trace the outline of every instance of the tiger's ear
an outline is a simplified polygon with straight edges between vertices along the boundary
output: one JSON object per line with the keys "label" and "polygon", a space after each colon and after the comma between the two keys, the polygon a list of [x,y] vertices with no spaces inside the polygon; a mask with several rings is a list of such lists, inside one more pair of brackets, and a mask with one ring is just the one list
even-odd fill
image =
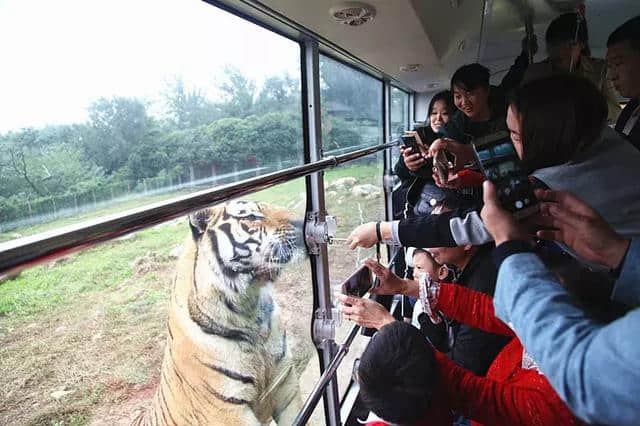
{"label": "tiger's ear", "polygon": [[189,215],[189,223],[192,233],[194,239],[198,239],[206,230],[210,219],[212,215],[211,209],[206,208],[195,212]]}

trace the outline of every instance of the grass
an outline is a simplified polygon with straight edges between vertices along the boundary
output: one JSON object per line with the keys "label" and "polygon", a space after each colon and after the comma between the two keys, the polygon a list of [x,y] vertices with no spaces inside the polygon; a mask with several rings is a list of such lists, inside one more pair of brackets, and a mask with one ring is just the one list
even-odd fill
{"label": "grass", "polygon": [[[56,261],[26,270],[15,279],[0,284],[0,424],[46,425],[127,424],[118,417],[132,409],[134,401],[149,403],[136,395],[151,396],[162,359],[165,337],[166,308],[174,270],[170,254],[188,234],[186,219],[182,218],[137,233],[130,239],[114,240]],[[285,291],[277,296],[290,314],[285,319],[289,327],[297,327],[299,336],[308,335],[308,324],[300,321],[301,311],[311,315],[308,303],[312,294],[306,286],[309,279],[308,264],[303,264],[284,275],[277,286]],[[381,199],[357,199],[345,191],[327,191],[327,209],[338,217],[339,235],[343,236],[354,226],[360,223],[360,210],[366,220],[378,220],[381,210]],[[300,215],[305,211],[304,179],[298,179],[245,197],[286,207]],[[324,177],[328,184],[342,177],[355,177],[359,184],[380,184],[381,170],[365,162],[353,166],[336,168],[327,172]],[[344,277],[352,270],[356,254],[342,245],[333,245],[330,249],[332,279]],[[17,231],[25,234],[64,224],[66,220]],[[57,391],[69,391],[68,395],[58,399],[51,396]]]}

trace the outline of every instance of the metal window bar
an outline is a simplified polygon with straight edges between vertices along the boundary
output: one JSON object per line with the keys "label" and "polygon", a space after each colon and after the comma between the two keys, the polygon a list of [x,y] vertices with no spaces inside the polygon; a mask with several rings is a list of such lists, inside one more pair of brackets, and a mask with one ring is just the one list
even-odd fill
{"label": "metal window bar", "polygon": [[[323,152],[321,118],[319,53],[317,40],[305,40],[302,46],[302,66],[303,118],[305,133],[305,160],[311,162],[318,161],[323,158]],[[332,317],[327,243],[318,244],[318,250],[314,254],[310,253],[311,268],[314,296],[314,312],[321,311],[328,318]],[[324,192],[324,173],[320,171],[309,175],[306,179],[307,197],[306,227],[313,223],[324,223],[326,219],[326,210]],[[331,377],[324,396],[325,422],[328,426],[340,426],[339,397],[339,391],[336,377]],[[311,326],[313,339],[316,344],[317,349],[320,372],[324,373],[330,364],[332,359],[337,352],[337,348],[334,339],[325,339],[321,343],[315,334],[314,315]]]}
{"label": "metal window bar", "polygon": [[17,272],[23,269],[121,236],[133,232],[176,218],[205,207],[255,192],[363,157],[394,146],[393,143],[374,146],[338,156],[329,157],[312,163],[294,167],[234,183],[212,188],[150,205],[64,227],[34,235],[13,240],[0,244],[0,275]]}

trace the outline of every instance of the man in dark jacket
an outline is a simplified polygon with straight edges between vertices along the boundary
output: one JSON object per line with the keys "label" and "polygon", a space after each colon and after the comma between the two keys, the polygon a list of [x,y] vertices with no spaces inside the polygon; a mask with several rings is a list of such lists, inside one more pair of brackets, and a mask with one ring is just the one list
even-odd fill
{"label": "man in dark jacket", "polygon": [[630,102],[626,106],[620,115],[615,126],[616,131],[626,136],[635,147],[640,150],[640,79],[637,74],[640,67],[640,15],[628,21],[614,31],[610,36],[607,43],[607,60],[612,80],[616,88],[621,95],[630,98]]}
{"label": "man in dark jacket", "polygon": [[[446,320],[446,328],[435,326],[429,331],[423,330],[438,349],[446,353],[451,360],[478,375],[483,376],[494,359],[510,338],[489,333],[470,326],[452,321]],[[454,282],[461,286],[493,296],[497,277],[497,270],[490,257],[495,245],[491,243],[483,246],[443,247],[428,249],[436,262],[455,266],[459,272]]]}

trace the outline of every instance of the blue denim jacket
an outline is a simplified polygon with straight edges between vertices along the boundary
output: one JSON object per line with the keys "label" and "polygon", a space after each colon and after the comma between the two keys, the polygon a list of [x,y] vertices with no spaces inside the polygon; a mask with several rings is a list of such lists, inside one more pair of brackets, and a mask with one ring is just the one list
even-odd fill
{"label": "blue denim jacket", "polygon": [[[512,326],[526,349],[532,356],[553,387],[576,415],[589,423],[624,425],[638,425],[640,418],[640,309],[636,308],[623,317],[608,324],[597,323],[587,318],[582,311],[573,305],[564,289],[535,254],[523,252],[507,256],[500,266],[494,301],[496,316]],[[640,300],[640,238],[632,241],[612,295],[615,300],[636,306]]]}

